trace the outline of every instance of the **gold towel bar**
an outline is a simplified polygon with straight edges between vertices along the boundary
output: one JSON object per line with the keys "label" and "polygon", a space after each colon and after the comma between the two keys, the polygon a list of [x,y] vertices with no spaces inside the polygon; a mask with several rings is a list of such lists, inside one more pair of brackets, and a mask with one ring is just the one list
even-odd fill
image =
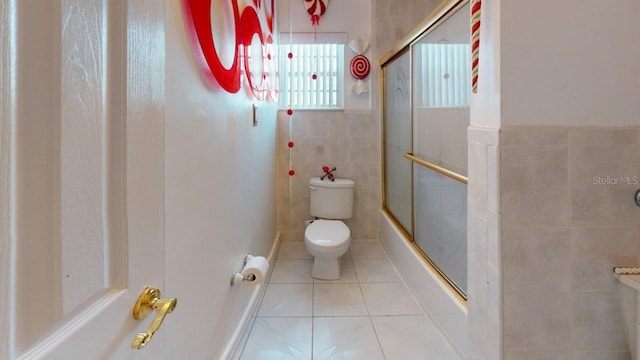
{"label": "gold towel bar", "polygon": [[463,183],[466,184],[468,183],[468,178],[452,171],[439,166],[419,158],[414,156],[412,153],[405,153],[403,156],[413,162],[417,163],[434,171],[438,173]]}

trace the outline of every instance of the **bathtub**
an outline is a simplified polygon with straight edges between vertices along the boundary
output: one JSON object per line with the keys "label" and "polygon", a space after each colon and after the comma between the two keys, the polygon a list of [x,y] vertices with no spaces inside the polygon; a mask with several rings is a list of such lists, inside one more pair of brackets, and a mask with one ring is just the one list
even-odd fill
{"label": "bathtub", "polygon": [[381,243],[389,255],[407,285],[414,294],[427,314],[432,318],[462,358],[467,358],[469,344],[468,335],[467,308],[466,304],[453,294],[451,290],[434,270],[428,266],[422,256],[415,251],[412,246],[395,226],[392,220],[382,209],[380,215],[379,235]]}

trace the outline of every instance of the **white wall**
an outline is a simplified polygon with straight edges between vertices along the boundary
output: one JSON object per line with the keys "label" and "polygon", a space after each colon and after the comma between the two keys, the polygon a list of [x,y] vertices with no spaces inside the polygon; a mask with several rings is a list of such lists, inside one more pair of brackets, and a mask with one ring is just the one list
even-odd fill
{"label": "white wall", "polygon": [[[223,92],[213,92],[205,86],[193,62],[185,31],[179,0],[170,0],[166,6],[166,154],[166,270],[167,274],[166,293],[179,298],[179,306],[167,323],[167,335],[183,347],[168,349],[167,358],[178,359],[219,358],[239,325],[255,288],[243,286],[229,287],[231,273],[241,269],[244,253],[267,256],[276,236],[276,177],[275,170],[276,108],[274,104],[259,103],[259,125],[252,127],[252,101],[241,93],[231,95]],[[207,332],[188,331],[192,326],[189,319],[206,319]],[[186,277],[176,278],[171,275],[179,270]],[[201,349],[201,344],[206,349],[206,353],[192,351]],[[190,347],[188,343],[198,343],[199,347]],[[180,296],[190,293],[199,295],[193,296]]]}
{"label": "white wall", "polygon": [[640,53],[640,28],[636,25],[640,10],[637,4],[627,1],[612,4],[595,0],[584,1],[570,0],[543,7],[539,2],[515,1],[494,2],[489,6],[483,3],[482,14],[479,77],[479,91],[472,99],[472,126],[497,128],[501,125],[511,126],[528,125],[602,125],[602,118],[608,118],[606,125],[635,125],[635,121],[627,115],[640,112],[637,85],[640,81],[636,60]]}
{"label": "white wall", "polygon": [[620,1],[612,3],[595,0],[554,2],[550,7],[540,6],[538,2],[516,1],[501,1],[502,43],[502,125],[515,125],[549,124],[558,125],[603,125],[603,119],[607,119],[606,125],[637,125],[637,118],[629,115],[640,113],[638,58],[640,54],[640,28],[637,24],[640,16],[640,6],[635,1]]}
{"label": "white wall", "polygon": [[[12,67],[15,62],[15,55],[4,55],[0,68],[0,162],[5,170],[12,159],[12,153],[10,141],[13,128],[10,123],[15,115],[15,110],[12,105],[14,94],[9,90],[13,84],[12,77]],[[0,282],[8,285],[11,277],[6,269],[11,267],[10,259],[12,232],[10,228],[12,217],[10,213],[12,197],[11,192],[12,183],[10,171],[7,171],[7,175],[0,177],[0,240],[0,263],[4,265],[0,269]],[[15,323],[15,313],[12,306],[13,293],[5,290],[0,295],[0,343],[5,344],[11,340],[11,323]],[[10,54],[6,49],[10,49],[15,43],[12,38],[14,24],[9,20],[15,11],[15,7],[8,5],[6,1],[2,1],[0,7],[0,48],[3,53]],[[13,356],[13,350],[11,346],[3,346],[0,350],[0,358],[9,358]]]}

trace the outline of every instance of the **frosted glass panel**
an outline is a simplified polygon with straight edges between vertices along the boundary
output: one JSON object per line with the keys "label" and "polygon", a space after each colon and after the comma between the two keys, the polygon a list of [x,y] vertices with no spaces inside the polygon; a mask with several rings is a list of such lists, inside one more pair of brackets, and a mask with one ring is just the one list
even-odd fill
{"label": "frosted glass panel", "polygon": [[[467,2],[454,12],[445,16],[443,21],[421,34],[417,34],[415,39],[383,64],[384,92],[384,116],[385,206],[408,233],[411,239],[455,290],[464,297],[467,291],[467,188],[466,181],[468,165],[467,129],[470,123],[471,72],[469,6]],[[403,156],[409,152],[411,161]]]}
{"label": "frosted glass panel", "polygon": [[433,263],[465,294],[467,289],[467,188],[465,184],[435,172],[419,165],[414,165],[414,201],[415,231],[414,238],[416,243],[426,254]]}
{"label": "frosted glass panel", "polygon": [[463,176],[467,176],[467,130],[470,120],[469,110],[471,83],[470,29],[468,19],[469,9],[467,4],[413,45],[414,126],[413,139],[413,152],[415,156]]}
{"label": "frosted glass panel", "polygon": [[386,189],[385,203],[387,208],[401,224],[408,233],[412,233],[411,214],[412,201],[411,196],[411,162],[402,156],[411,151],[411,102],[410,53],[407,52],[385,67],[384,73],[385,83],[385,103],[384,107],[385,145],[384,149],[385,159],[385,181]]}
{"label": "frosted glass panel", "polygon": [[[414,96],[413,119],[413,155],[437,166],[466,177],[468,165],[467,129],[470,123],[471,71],[469,9],[468,3],[413,45]],[[457,289],[464,295],[467,291],[467,185],[416,163],[414,170],[414,242]]]}
{"label": "frosted glass panel", "polygon": [[468,172],[468,151],[466,134],[470,119],[469,107],[453,107],[417,107],[414,112],[414,139],[413,154],[417,157],[466,177]]}
{"label": "frosted glass panel", "polygon": [[471,79],[471,57],[469,44],[429,43],[427,37],[414,46],[414,59],[417,85],[416,94],[418,99],[417,106],[422,107],[469,107],[470,87]]}

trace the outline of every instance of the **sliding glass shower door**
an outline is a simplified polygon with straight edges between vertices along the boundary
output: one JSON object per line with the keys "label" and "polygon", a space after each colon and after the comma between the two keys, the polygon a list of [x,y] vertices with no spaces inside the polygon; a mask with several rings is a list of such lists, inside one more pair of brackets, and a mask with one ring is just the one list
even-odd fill
{"label": "sliding glass shower door", "polygon": [[411,104],[412,98],[411,85],[411,53],[406,51],[384,69],[384,138],[385,142],[384,151],[385,171],[384,175],[385,191],[385,202],[386,206],[403,228],[410,236],[412,232],[412,221],[411,162],[402,155],[412,151],[410,139],[412,135],[411,118]]}
{"label": "sliding glass shower door", "polygon": [[467,145],[466,132],[469,125],[469,105],[471,77],[469,9],[466,1],[452,1],[449,10],[438,13],[436,19],[427,20],[428,25],[404,48],[384,61],[382,67],[384,86],[384,113],[385,209],[395,218],[419,253],[423,254],[428,262],[461,296],[466,298],[467,284]]}

